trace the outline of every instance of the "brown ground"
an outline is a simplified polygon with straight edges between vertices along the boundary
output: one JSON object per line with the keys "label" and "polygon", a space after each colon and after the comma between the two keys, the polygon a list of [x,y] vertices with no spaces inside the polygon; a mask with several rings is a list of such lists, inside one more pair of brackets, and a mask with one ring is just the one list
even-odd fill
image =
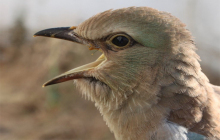
{"label": "brown ground", "polygon": [[[18,47],[2,47],[0,51],[0,99],[0,139],[3,140],[114,140],[113,134],[109,130],[98,111],[92,102],[84,99],[81,95],[75,88],[71,81],[53,86],[42,88],[42,84],[51,78],[75,67],[89,62],[96,59],[101,54],[98,52],[94,52],[88,51],[88,48],[65,41],[52,39],[35,38],[34,42],[30,42]],[[90,54],[95,53],[94,56]]]}

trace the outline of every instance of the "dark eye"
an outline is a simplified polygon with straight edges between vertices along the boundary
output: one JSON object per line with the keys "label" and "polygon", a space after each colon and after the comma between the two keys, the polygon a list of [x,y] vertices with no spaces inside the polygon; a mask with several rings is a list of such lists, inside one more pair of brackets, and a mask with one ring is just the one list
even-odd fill
{"label": "dark eye", "polygon": [[113,44],[119,47],[123,47],[127,45],[129,43],[129,39],[127,37],[123,36],[117,36],[113,38],[112,41]]}
{"label": "dark eye", "polygon": [[130,37],[125,34],[118,34],[113,36],[107,41],[107,42],[113,46],[117,48],[124,48],[130,46],[131,42],[131,37]]}

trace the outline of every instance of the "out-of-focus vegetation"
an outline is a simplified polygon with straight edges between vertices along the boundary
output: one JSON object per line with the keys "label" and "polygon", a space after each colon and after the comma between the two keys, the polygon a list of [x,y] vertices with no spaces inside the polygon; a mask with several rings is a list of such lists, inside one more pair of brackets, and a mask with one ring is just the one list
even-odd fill
{"label": "out-of-focus vegetation", "polygon": [[14,26],[4,34],[10,33],[7,40],[0,42],[0,139],[5,140],[82,140],[86,139],[91,140],[110,140],[114,139],[98,111],[92,102],[84,99],[80,93],[75,88],[75,87],[71,81],[57,85],[41,88],[42,84],[48,80],[60,74],[77,66],[82,65],[96,59],[101,53],[89,51],[87,47],[78,45],[71,42],[56,39],[52,39],[39,37],[27,40],[27,31],[23,23],[21,18],[19,18]]}
{"label": "out-of-focus vegetation", "polygon": [[[14,26],[6,32],[0,34],[9,36],[4,38],[4,40],[0,39],[0,139],[3,140],[81,140],[110,140],[114,139],[113,134],[111,134],[98,111],[91,102],[84,99],[71,82],[67,82],[43,88],[41,88],[42,84],[51,78],[60,74],[77,66],[83,65],[96,59],[101,53],[89,51],[86,47],[62,40],[38,37],[38,38],[27,39],[27,30],[23,23],[22,17],[19,17]],[[210,67],[204,67],[205,72],[208,76],[211,82],[220,85],[220,75],[214,73]]]}

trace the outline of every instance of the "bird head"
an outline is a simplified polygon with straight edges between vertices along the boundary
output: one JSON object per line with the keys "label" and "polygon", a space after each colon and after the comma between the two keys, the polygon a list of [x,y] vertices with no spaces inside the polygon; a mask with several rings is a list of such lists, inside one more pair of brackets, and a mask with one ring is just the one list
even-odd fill
{"label": "bird head", "polygon": [[180,41],[190,40],[190,33],[184,29],[185,25],[181,23],[178,19],[165,12],[161,12],[152,8],[144,7],[131,7],[117,10],[109,10],[94,16],[85,21],[78,26],[55,28],[48,29],[37,32],[34,36],[43,36],[63,39],[86,45],[90,50],[95,49],[99,50],[103,53],[96,61],[79,67],[66,72],[45,83],[43,86],[46,86],[75,79],[74,80],[79,87],[94,100],[99,100],[105,97],[105,100],[119,96],[126,98],[135,91],[131,91],[136,88],[141,84],[151,85],[156,79],[155,73],[161,68],[164,61],[168,60],[175,51],[173,46],[181,43]]}
{"label": "bird head", "polygon": [[[182,106],[188,98],[194,97],[190,92],[186,92],[187,97],[177,96],[174,98],[169,98],[165,101],[162,97],[174,97],[174,93],[185,92],[188,87],[196,86],[202,84],[203,80],[197,80],[201,83],[192,84],[195,80],[194,78],[200,77],[200,66],[198,62],[199,57],[195,52],[195,47],[190,32],[185,29],[185,25],[179,20],[168,13],[159,11],[148,7],[131,7],[115,10],[109,10],[98,14],[90,18],[77,26],[56,28],[47,29],[37,32],[34,36],[43,36],[64,39],[88,46],[90,50],[97,49],[103,53],[96,61],[90,63],[73,69],[64,73],[45,83],[43,86],[46,86],[72,80],[91,100],[95,102],[97,106],[112,130],[114,126],[110,122],[114,116],[120,117],[118,122],[123,122],[120,126],[127,124],[126,122],[131,122],[132,117],[128,118],[127,116],[137,113],[143,113],[149,110],[154,110],[146,115],[136,115],[144,118],[139,118],[140,122],[135,123],[138,127],[142,123],[141,120],[148,120],[149,125],[140,128],[157,126],[155,125],[160,119],[167,115],[170,109],[176,110]],[[117,114],[111,112],[120,110]],[[184,81],[188,78],[188,82]],[[182,98],[181,103],[179,98]],[[127,125],[126,130],[129,129]]]}

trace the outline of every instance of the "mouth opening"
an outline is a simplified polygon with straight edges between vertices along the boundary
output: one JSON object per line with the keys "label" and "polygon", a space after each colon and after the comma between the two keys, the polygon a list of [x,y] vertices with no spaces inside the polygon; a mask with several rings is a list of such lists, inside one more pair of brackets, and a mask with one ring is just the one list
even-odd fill
{"label": "mouth opening", "polygon": [[[106,59],[104,52],[97,60],[88,64],[75,68],[64,73],[50,80],[44,84],[43,83],[43,87],[50,85],[68,81],[70,80],[83,78],[87,79],[92,82],[99,82],[99,80],[91,75],[92,71],[93,70],[99,67]],[[83,44],[89,47],[89,50],[100,50],[102,53],[102,49],[97,45],[91,42],[89,42],[85,39],[79,36],[75,31],[75,29],[78,27],[73,26],[71,27],[65,27],[51,28],[43,30],[40,31],[34,34],[34,37],[39,36],[57,38],[62,39],[70,41],[77,43]]]}
{"label": "mouth opening", "polygon": [[106,59],[105,55],[103,53],[97,60],[88,64],[86,64],[82,66],[75,68],[64,73],[50,80],[44,84],[43,85],[42,87],[59,83],[64,82],[75,79],[79,79],[83,78],[87,80],[92,83],[95,83],[106,84],[104,83],[98,79],[92,76],[88,73],[95,69],[99,67]]}

